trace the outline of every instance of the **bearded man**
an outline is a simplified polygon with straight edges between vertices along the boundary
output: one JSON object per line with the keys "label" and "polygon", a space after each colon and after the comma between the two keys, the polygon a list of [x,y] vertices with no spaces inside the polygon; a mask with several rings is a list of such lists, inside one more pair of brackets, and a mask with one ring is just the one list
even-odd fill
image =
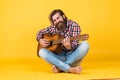
{"label": "bearded man", "polygon": [[[43,30],[38,31],[36,38],[38,42],[42,47],[43,48],[40,48],[38,52],[38,56],[44,59],[49,63],[52,64],[52,68],[53,72],[57,73],[63,71],[61,72],[66,72],[79,74],[81,72],[82,68],[80,65],[81,62],[87,53],[89,48],[89,45],[87,41],[81,41],[79,44],[79,39],[75,39],[71,40],[71,37],[79,36],[81,32],[80,26],[75,21],[68,19],[67,18],[63,11],[59,9],[56,9],[52,11],[49,16],[49,19],[51,23],[52,24],[45,29],[41,29]],[[51,35],[58,34],[64,36],[62,40],[61,41],[62,48],[61,52],[55,53],[57,52],[50,51],[52,50],[47,49],[47,47],[51,46],[52,43],[51,40],[49,40],[45,38],[44,37],[45,34],[49,34]],[[88,39],[88,36],[86,36],[85,35],[84,40]],[[59,50],[59,47],[58,48]]]}

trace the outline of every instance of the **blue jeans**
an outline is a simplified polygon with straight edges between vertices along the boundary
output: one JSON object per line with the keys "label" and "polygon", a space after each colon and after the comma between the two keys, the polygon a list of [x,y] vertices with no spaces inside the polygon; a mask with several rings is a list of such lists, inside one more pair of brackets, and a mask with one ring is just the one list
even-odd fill
{"label": "blue jeans", "polygon": [[82,41],[79,45],[74,51],[70,51],[66,53],[67,52],[58,53],[60,54],[55,54],[48,50],[44,48],[40,49],[39,54],[39,56],[46,60],[47,62],[53,65],[54,65],[63,71],[68,72],[70,68],[71,67],[80,65],[81,60],[84,58],[87,53],[89,48],[89,44],[85,41]]}

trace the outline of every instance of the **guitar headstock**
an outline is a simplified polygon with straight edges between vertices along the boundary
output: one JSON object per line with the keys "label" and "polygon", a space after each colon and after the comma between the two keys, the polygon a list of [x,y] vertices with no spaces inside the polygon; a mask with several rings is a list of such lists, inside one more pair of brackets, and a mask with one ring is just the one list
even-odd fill
{"label": "guitar headstock", "polygon": [[89,36],[88,34],[83,34],[79,35],[78,39],[84,41],[84,40],[88,40]]}

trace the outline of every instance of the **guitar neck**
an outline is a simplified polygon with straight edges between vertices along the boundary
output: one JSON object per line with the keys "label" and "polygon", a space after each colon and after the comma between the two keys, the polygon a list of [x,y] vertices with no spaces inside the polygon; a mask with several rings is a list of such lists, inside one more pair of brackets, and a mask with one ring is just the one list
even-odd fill
{"label": "guitar neck", "polygon": [[[80,35],[71,37],[70,38],[71,41],[76,40],[87,40],[89,36],[87,35],[89,34],[82,34],[84,35]],[[52,41],[52,45],[59,44],[61,43],[63,39],[57,39],[59,40],[54,40]],[[85,39],[85,37],[86,37],[86,38]]]}

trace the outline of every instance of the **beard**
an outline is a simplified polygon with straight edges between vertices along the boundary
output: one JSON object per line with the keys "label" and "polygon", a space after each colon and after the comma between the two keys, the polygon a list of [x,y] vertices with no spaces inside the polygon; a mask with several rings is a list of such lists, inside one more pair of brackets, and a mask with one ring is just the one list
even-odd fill
{"label": "beard", "polygon": [[57,23],[56,26],[59,31],[63,31],[66,27],[66,25],[65,21],[61,21]]}

